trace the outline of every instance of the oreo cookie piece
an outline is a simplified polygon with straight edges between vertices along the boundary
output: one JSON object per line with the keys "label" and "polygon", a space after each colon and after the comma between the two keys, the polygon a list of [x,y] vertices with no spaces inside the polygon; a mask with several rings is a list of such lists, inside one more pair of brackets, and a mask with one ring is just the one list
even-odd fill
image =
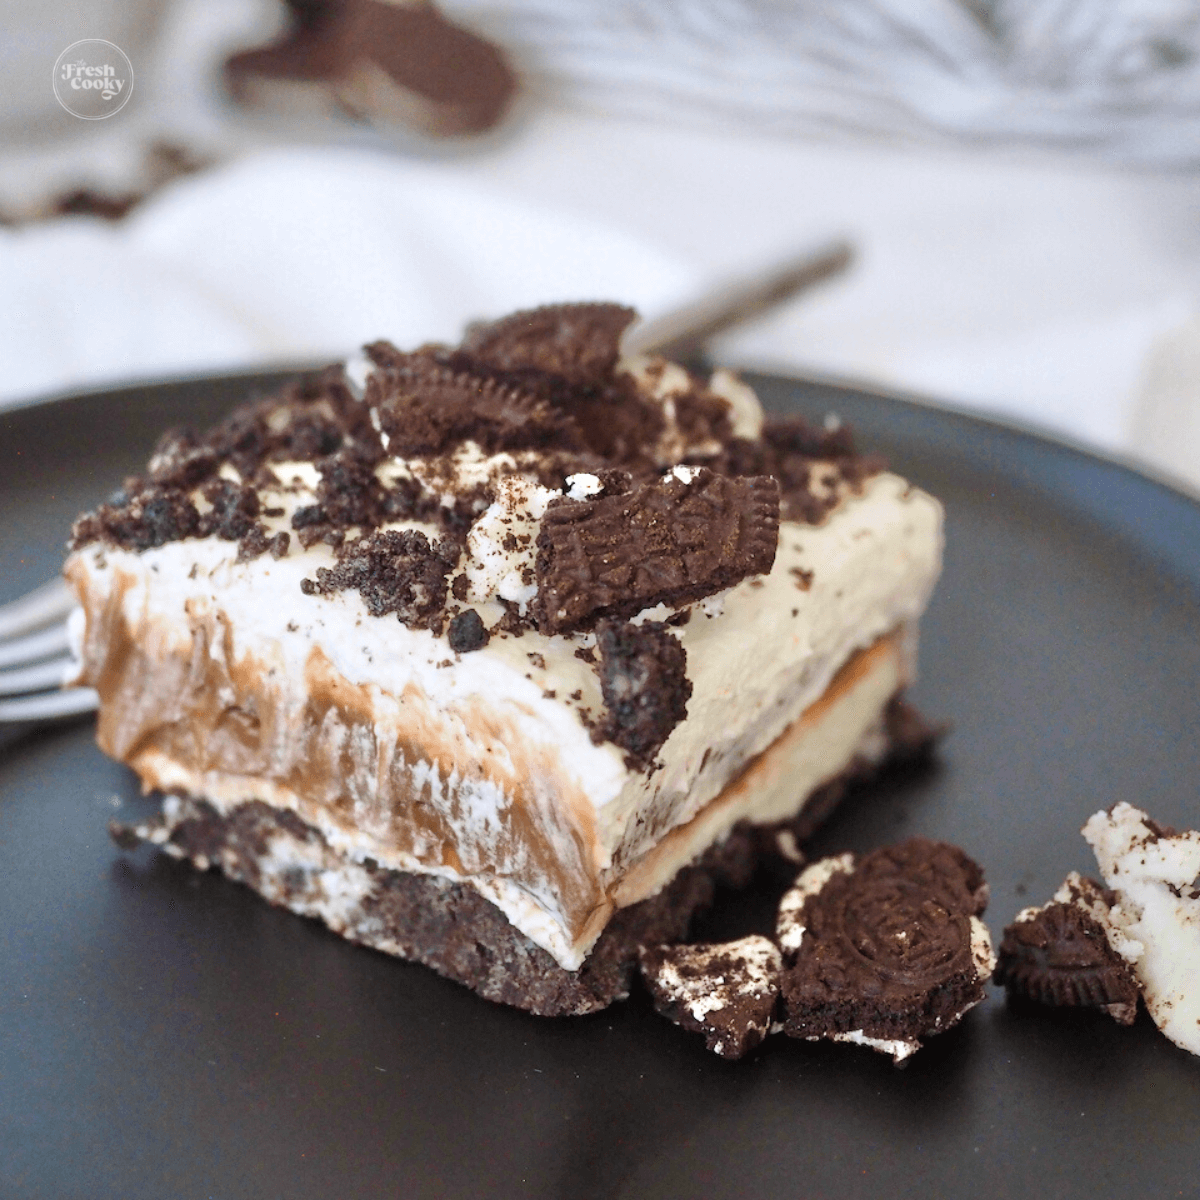
{"label": "oreo cookie piece", "polygon": [[779,495],[777,481],[765,476],[742,478],[717,475],[705,468],[676,468],[671,474],[621,495],[604,495],[586,500],[556,499],[547,508],[537,541],[535,621],[543,632],[554,634],[590,627],[601,617],[627,617],[659,603],[677,606],[720,591],[749,576],[769,572],[775,558],[779,520]]}
{"label": "oreo cookie piece", "polygon": [[467,29],[446,19],[432,3],[396,4],[380,0],[287,0],[289,27],[272,43],[233,55],[225,64],[226,81],[235,98],[244,103],[294,107],[303,98],[308,108],[319,99],[385,127],[400,124],[434,137],[478,133],[497,125],[509,107],[517,91],[516,75],[501,50]]}
{"label": "oreo cookie piece", "polygon": [[782,986],[785,1033],[808,1040],[827,1039],[865,1045],[890,1055],[897,1064],[918,1050],[923,1039],[949,1029],[985,997],[984,986],[995,965],[990,938],[980,918],[988,900],[982,870],[958,847],[920,837],[856,858],[849,854],[820,860],[804,870],[781,902],[777,923],[778,940],[784,955]]}
{"label": "oreo cookie piece", "polygon": [[1004,930],[993,980],[1011,993],[1051,1006],[1100,1008],[1122,1024],[1134,1023],[1140,990],[1130,962],[1120,951],[1128,941],[1113,927],[1109,912],[1117,897],[1097,882],[1072,872],[1050,902],[1039,908],[1027,908]]}
{"label": "oreo cookie piece", "polygon": [[550,305],[514,313],[497,321],[472,327],[460,347],[463,353],[492,368],[503,371],[533,369],[582,383],[603,381],[611,376],[619,358],[621,334],[637,315],[633,309],[613,303],[577,303]]}
{"label": "oreo cookie piece", "polygon": [[594,741],[611,741],[626,751],[626,765],[631,769],[646,769],[676,725],[685,717],[693,686],[686,674],[686,653],[678,639],[663,622],[626,623],[604,622],[597,628],[597,648],[600,654],[599,673],[607,713],[592,729]]}
{"label": "oreo cookie piece", "polygon": [[642,972],[658,1012],[687,1030],[703,1034],[708,1049],[727,1059],[738,1059],[760,1043],[770,1030],[779,994],[780,952],[765,936],[753,935],[725,944],[668,945],[642,949],[640,956]]}
{"label": "oreo cookie piece", "polygon": [[546,396],[523,381],[499,378],[473,371],[469,365],[452,365],[427,352],[403,354],[387,343],[375,343],[366,348],[377,368],[367,381],[366,406],[376,415],[392,455],[423,456],[439,454],[472,439],[487,453],[529,449],[581,449],[582,443],[576,426]]}
{"label": "oreo cookie piece", "polygon": [[473,609],[465,609],[450,620],[447,633],[450,649],[458,653],[465,653],[480,649],[488,643],[490,635],[477,611]]}
{"label": "oreo cookie piece", "polygon": [[94,512],[80,517],[74,524],[69,549],[74,550],[102,539],[121,548],[139,552],[158,547],[169,542],[198,535],[201,525],[201,515],[182,487],[166,484],[158,484],[134,478],[127,480],[124,488]]}

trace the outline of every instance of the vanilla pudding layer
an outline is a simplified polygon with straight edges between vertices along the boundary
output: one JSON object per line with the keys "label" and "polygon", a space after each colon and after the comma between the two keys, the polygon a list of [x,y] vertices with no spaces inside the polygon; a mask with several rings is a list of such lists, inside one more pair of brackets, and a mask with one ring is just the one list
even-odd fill
{"label": "vanilla pudding layer", "polygon": [[[333,559],[324,545],[239,563],[235,544],[190,538],[139,553],[92,545],[72,555],[66,572],[82,604],[74,623],[81,679],[100,691],[100,747],[135,768],[146,787],[203,796],[224,813],[251,799],[294,811],[347,860],[464,881],[499,908],[513,925],[570,971],[578,967],[614,909],[652,895],[738,820],[773,821],[795,814],[815,788],[882,747],[881,714],[888,699],[911,678],[915,626],[941,566],[940,507],[926,495],[887,474],[873,477],[818,526],[783,522],[773,571],[692,605],[690,619],[674,631],[685,649],[692,690],[686,718],[671,732],[650,771],[628,769],[618,746],[594,743],[584,717],[604,714],[595,668],[575,655],[595,642],[591,634],[496,636],[481,650],[455,655],[443,637],[368,613],[358,592],[305,596],[299,584]],[[474,605],[490,627],[503,611],[492,601]]]}

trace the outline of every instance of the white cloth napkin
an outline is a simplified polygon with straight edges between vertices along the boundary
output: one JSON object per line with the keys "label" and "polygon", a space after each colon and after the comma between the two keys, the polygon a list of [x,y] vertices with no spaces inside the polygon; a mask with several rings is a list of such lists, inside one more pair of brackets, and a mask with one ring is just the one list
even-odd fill
{"label": "white cloth napkin", "polygon": [[862,251],[852,273],[715,345],[721,361],[858,381],[1028,423],[1111,452],[1133,455],[1200,488],[1200,369],[1195,367],[1200,291],[1200,175],[1124,172],[1063,157],[1021,158],[809,143],[604,118],[546,106],[485,154],[420,161],[377,147],[256,150],[218,169],[177,181],[115,226],[82,217],[0,231],[0,406],[67,389],[288,361],[339,358],[366,340],[387,336],[401,345],[456,339],[467,321],[553,300],[611,298],[634,304],[649,316],[753,265],[769,263],[836,234],[848,234]]}
{"label": "white cloth napkin", "polygon": [[560,299],[619,298],[651,314],[687,296],[699,274],[669,253],[615,227],[504,196],[495,189],[416,163],[367,150],[271,150],[171,185],[117,225],[82,217],[0,231],[0,404],[20,402],[47,393],[123,380],[238,368],[262,363],[341,357],[364,342],[385,336],[406,347],[430,340],[457,340],[468,321]]}

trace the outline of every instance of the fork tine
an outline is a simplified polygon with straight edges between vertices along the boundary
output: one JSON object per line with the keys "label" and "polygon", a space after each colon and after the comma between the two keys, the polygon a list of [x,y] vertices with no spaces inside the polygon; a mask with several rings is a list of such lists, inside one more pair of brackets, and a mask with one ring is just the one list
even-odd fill
{"label": "fork tine", "polygon": [[60,578],[51,581],[15,601],[0,607],[0,640],[5,640],[40,628],[52,622],[66,617],[75,604],[74,597],[64,580]]}
{"label": "fork tine", "polygon": [[0,700],[0,724],[54,719],[89,712],[98,707],[98,696],[93,688],[71,688],[60,691],[45,693],[13,700]]}
{"label": "fork tine", "polygon": [[20,695],[52,688],[60,688],[67,670],[71,663],[71,658],[63,657],[32,666],[4,671],[0,671],[0,696],[9,696]]}
{"label": "fork tine", "polygon": [[0,641],[0,669],[35,662],[61,653],[69,648],[69,639],[66,624],[59,624],[32,634],[5,642]]}

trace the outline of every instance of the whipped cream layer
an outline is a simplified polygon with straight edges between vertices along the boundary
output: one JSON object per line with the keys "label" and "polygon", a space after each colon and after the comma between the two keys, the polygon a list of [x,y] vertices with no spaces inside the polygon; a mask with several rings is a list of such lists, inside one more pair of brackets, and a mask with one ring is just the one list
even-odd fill
{"label": "whipped cream layer", "polygon": [[[941,515],[938,503],[893,475],[880,474],[845,496],[821,526],[783,522],[772,572],[690,605],[690,618],[673,631],[685,649],[692,690],[685,719],[670,733],[650,771],[631,770],[618,746],[594,742],[586,719],[604,711],[597,671],[575,653],[593,648],[594,634],[497,636],[480,650],[455,655],[442,636],[370,614],[358,591],[306,596],[299,585],[334,558],[322,543],[240,562],[233,542],[191,538],[137,553],[95,544],[73,554],[66,569],[86,616],[79,634],[80,678],[101,692],[101,747],[134,767],[147,786],[202,795],[223,811],[253,798],[294,810],[351,859],[468,881],[568,970],[578,966],[615,907],[656,892],[677,870],[740,819],[780,819],[799,809],[809,791],[877,742],[881,706],[911,675],[911,643],[872,675],[876,688],[840,715],[836,755],[810,764],[810,777],[791,797],[763,788],[763,813],[750,794],[722,820],[697,821],[723,790],[821,698],[840,667],[893,631],[913,629],[940,569]],[[274,466],[282,488],[263,502],[282,511],[264,523],[286,530],[292,511],[309,501],[317,480],[311,463]],[[704,827],[656,863],[654,853],[671,831]],[[495,598],[471,597],[489,628],[505,613]],[[668,611],[645,611],[637,620],[670,616]]]}

